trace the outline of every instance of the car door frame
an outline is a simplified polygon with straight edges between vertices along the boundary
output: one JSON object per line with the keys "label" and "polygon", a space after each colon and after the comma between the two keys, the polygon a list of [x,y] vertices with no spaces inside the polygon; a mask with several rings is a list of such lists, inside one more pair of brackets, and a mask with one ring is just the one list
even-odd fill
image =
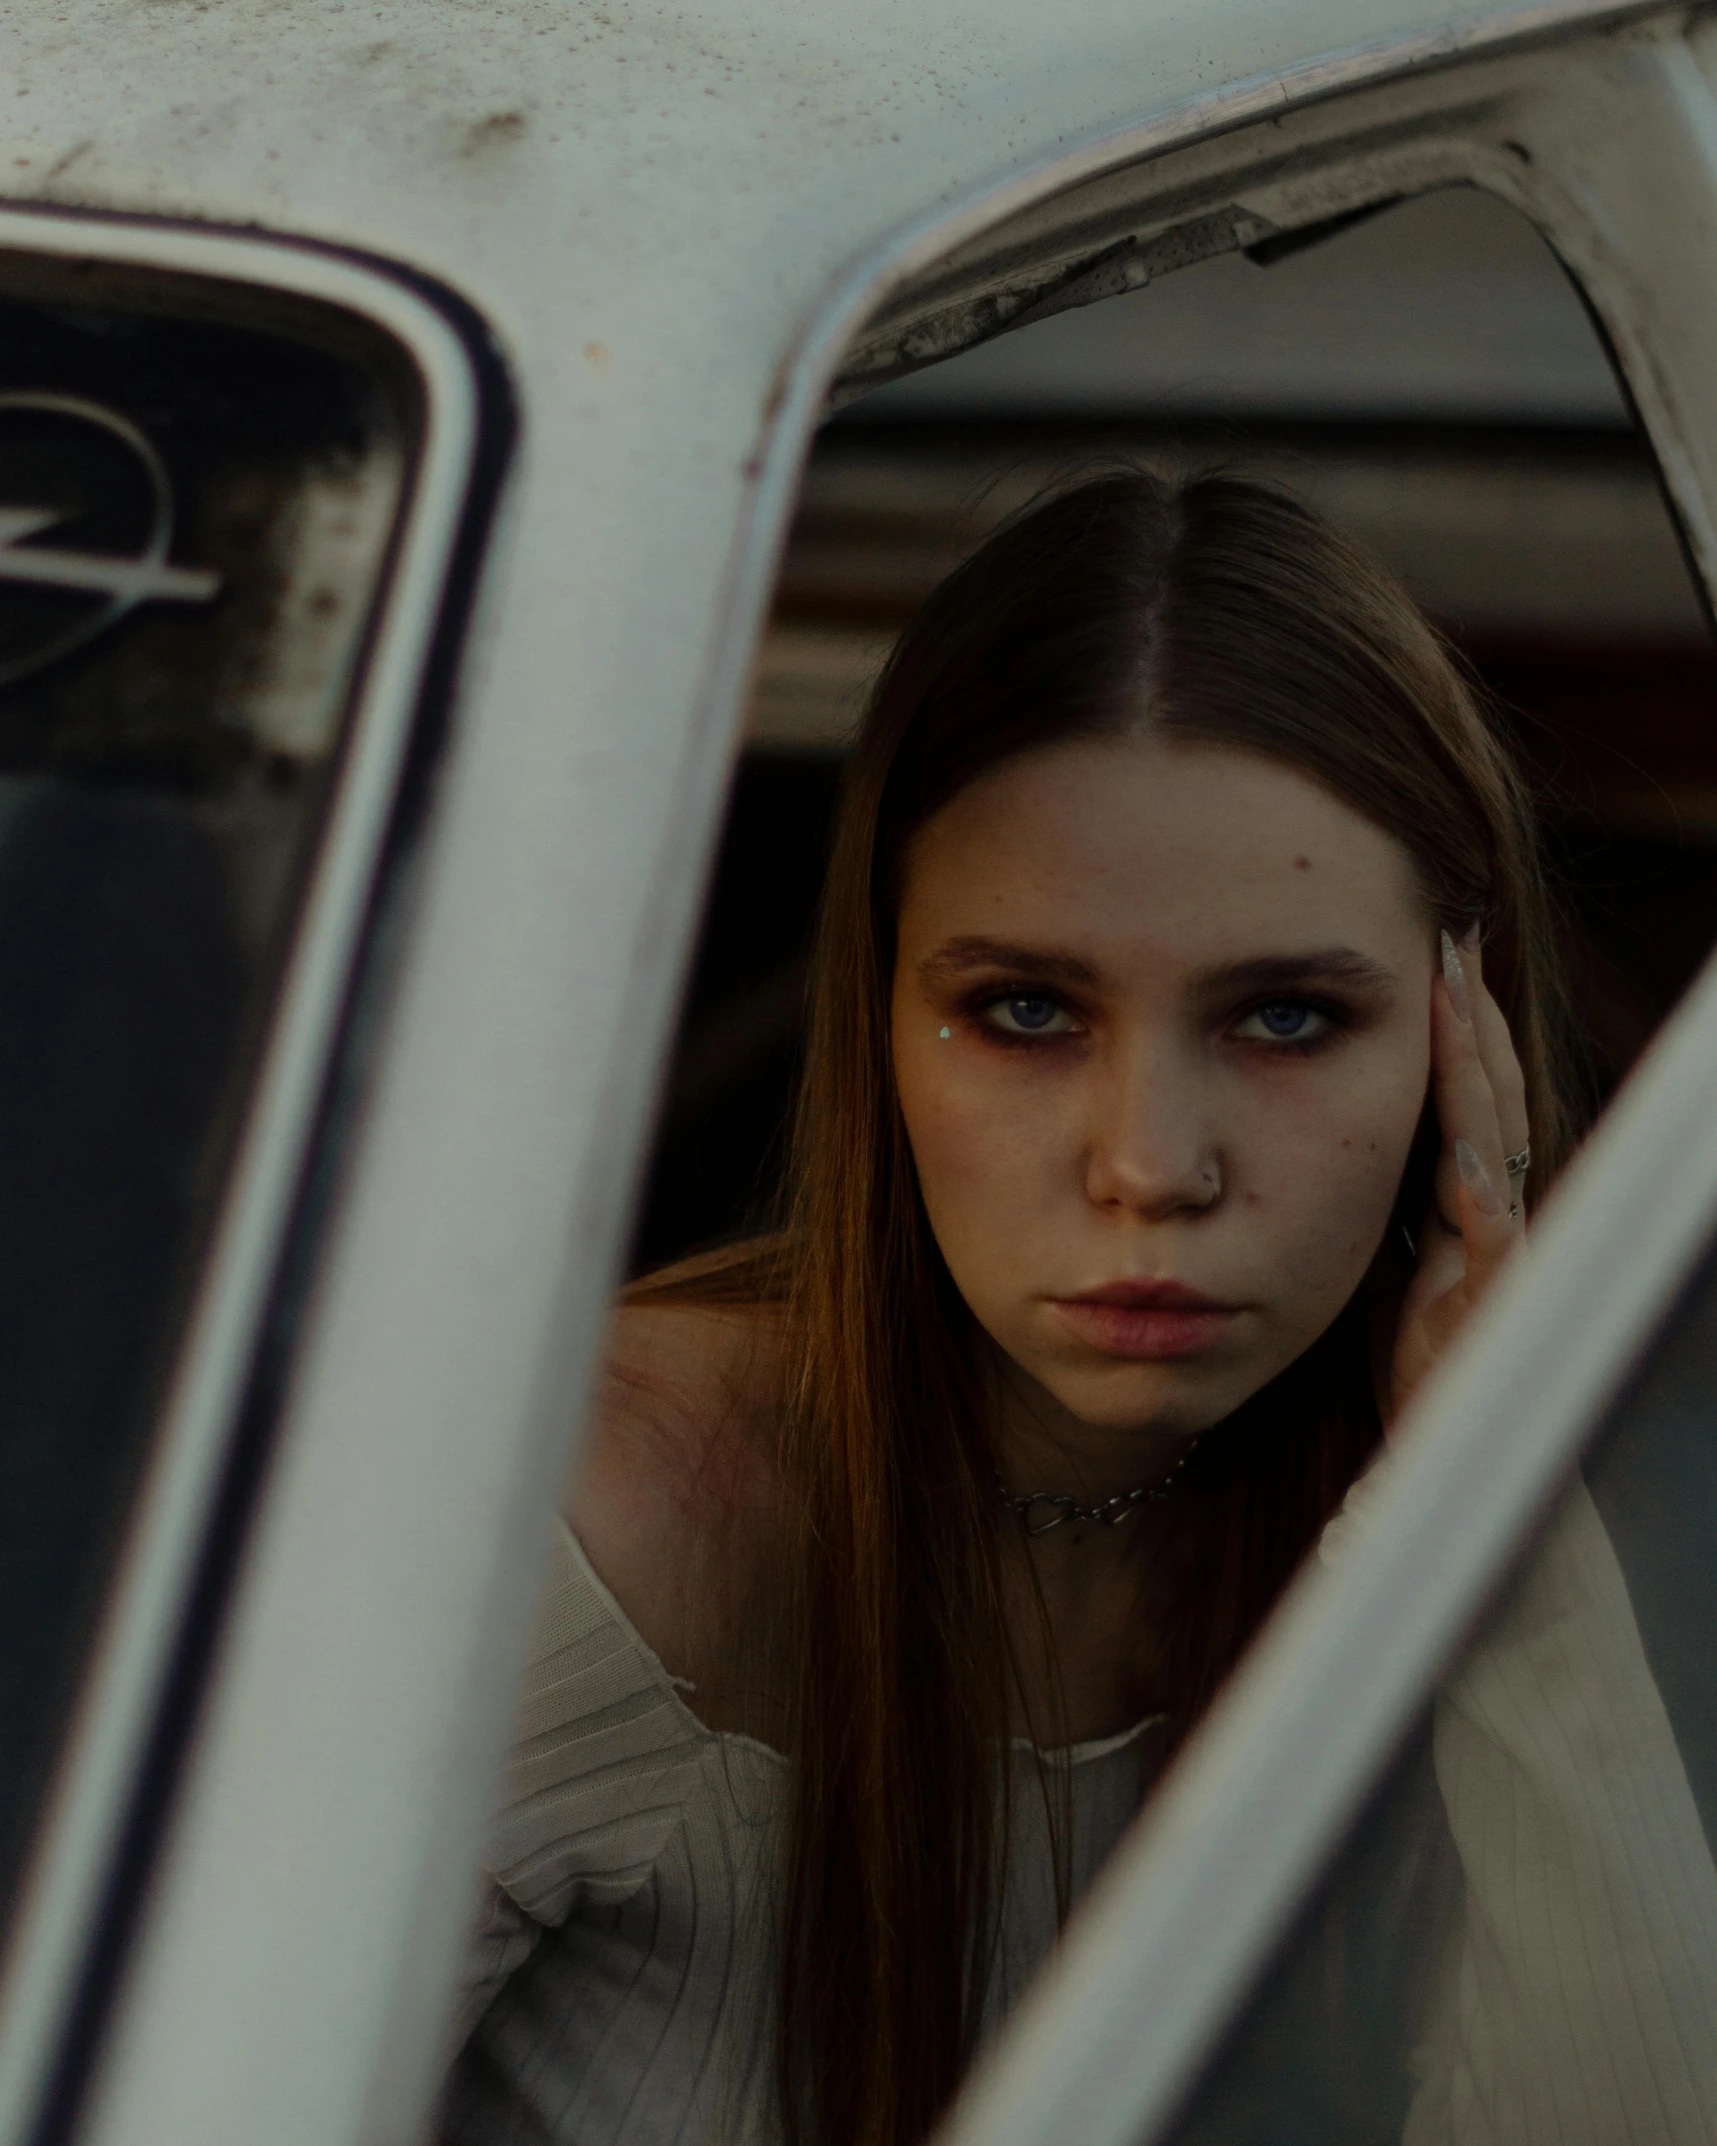
{"label": "car door frame", "polygon": [[[1533,1521],[1602,1397],[1627,1368],[1702,1240],[1716,1196],[1715,1172],[1687,1170],[1641,1111],[1669,1111],[1678,1128],[1706,1097],[1687,1039],[1717,1019],[1712,990],[1697,993],[1635,1081],[1561,1196],[1529,1258],[1427,1404],[1409,1453],[1416,1514],[1484,1509],[1492,1518],[1459,1567],[1433,1561],[1399,1492],[1380,1519],[1376,1547],[1343,1581],[1346,1602],[1412,1537],[1418,1559],[1411,1631],[1403,1630],[1323,1772],[1281,1770],[1299,1798],[1300,1820],[1276,1866],[1251,1868],[1254,1913],[1239,1914],[1231,1859],[1243,1786],[1344,1644],[1330,1625],[1330,1592],[1311,1583],[1255,1658],[1202,1743],[1199,1775],[1178,1774],[1138,1851],[1115,1873],[1057,1973],[1001,2044],[956,2118],[960,2137],[1044,2138],[1070,2114],[1044,2097],[1078,2071],[1078,2052],[1109,2051],[1074,2015],[1094,1986],[1081,1961],[1114,1958],[1089,1933],[1127,1924],[1121,1955],[1132,1992],[1185,1925],[1154,1922],[1147,1941],[1107,1902],[1129,1903],[1150,1841],[1201,1841],[1188,1916],[1201,1900],[1230,1918],[1227,1950],[1208,1943],[1181,2007],[1120,2074],[1086,2076],[1094,2138],[1126,2135],[1188,2077],[1415,1694]],[[1276,173],[1273,225],[1300,214],[1288,200],[1301,185],[1305,223],[1333,213],[1340,191],[1314,181],[1341,166],[1351,174],[1350,205],[1426,185],[1488,184],[1531,214],[1580,277],[1626,367],[1695,558],[1713,560],[1713,430],[1685,363],[1660,365],[1664,344],[1602,217],[1573,210],[1555,157],[1523,160],[1493,128],[1479,159],[1458,122],[1478,106],[1575,111],[1548,93],[1618,66],[1654,120],[1668,100],[1699,101],[1669,29],[1643,24],[1641,7],[1541,6],[1470,19],[1231,85],[1054,156],[1001,186],[981,185],[854,267],[818,311],[781,376],[759,480],[730,588],[730,627],[710,666],[710,702],[736,707],[799,468],[831,379],[877,310],[1011,226],[1004,244],[1052,258],[1067,234],[1055,221],[1079,188],[1138,176],[1145,195],[1173,186],[1186,198],[1162,225],[1236,186],[1251,131],[1301,129],[1303,170]],[[211,1740],[221,1823],[207,1834],[182,1826],[173,1861],[159,1876],[152,1946],[133,1975],[86,2132],[93,2140],[153,2135],[163,2066],[182,2043],[193,1990],[207,1994],[198,1951],[222,1919],[208,1906],[209,1875],[235,1841],[266,1823],[267,1786],[248,1772],[243,1730],[221,1724]],[[416,1946],[341,2088],[343,2137],[403,2141],[416,2135],[439,2045],[441,1999],[465,1881],[456,1869],[397,1882],[389,1951]],[[1609,1255],[1606,1209],[1625,1178],[1635,1189],[1612,1214],[1637,1231],[1649,1214],[1653,1252],[1605,1322],[1582,1315],[1582,1350],[1482,1498],[1451,1456],[1470,1458],[1474,1382],[1491,1377],[1513,1348],[1503,1322],[1537,1321],[1534,1332],[1571,1334],[1565,1287]],[[292,1500],[276,1516],[249,1628],[227,1683],[251,1674],[289,1642],[292,1609],[313,1594],[325,1545],[316,1543],[314,1513],[341,1478],[332,1410],[342,1387],[337,1334],[303,1406],[324,1420],[298,1426],[310,1449]],[[488,1746],[474,1750],[459,1777],[437,1782],[425,1835],[460,1840]],[[502,1664],[522,1625],[523,1594],[484,1628],[479,1651]],[[562,1366],[568,1393],[581,1383],[596,1333],[595,1307]],[[354,1303],[375,1285],[355,1254],[330,1286]],[[419,1651],[470,1655],[470,1635],[426,1631]],[[1215,1814],[1195,1810],[1188,1781],[1229,1783]],[[1591,201],[1609,200],[1604,174],[1583,167]],[[527,1541],[527,1513],[509,1515],[509,1540]],[[466,1672],[450,1680],[448,1705],[470,1689]]]}

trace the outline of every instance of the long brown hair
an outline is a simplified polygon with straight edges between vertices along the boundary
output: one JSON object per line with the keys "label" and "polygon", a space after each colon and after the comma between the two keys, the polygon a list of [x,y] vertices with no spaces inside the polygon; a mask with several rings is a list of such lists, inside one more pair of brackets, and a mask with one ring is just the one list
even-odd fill
{"label": "long brown hair", "polygon": [[[1007,525],[935,592],[899,644],[876,688],[848,772],[813,958],[808,1043],[791,1147],[784,1235],[703,1286],[783,1302],[791,1372],[780,1465],[798,1535],[792,1613],[794,1787],[780,1960],[779,2070],[788,2137],[820,2146],[909,2146],[934,2124],[970,2056],[989,1974],[1009,1814],[997,1767],[1018,1682],[1006,1626],[995,1476],[973,1326],[928,1229],[893,1085],[888,1019],[901,874],[912,836],[968,783],[1005,760],[1070,738],[1153,729],[1261,753],[1309,774],[1402,844],[1415,863],[1430,915],[1453,931],[1483,930],[1486,978],[1509,1020],[1525,1072],[1538,1189],[1562,1157],[1571,1129],[1552,925],[1522,780],[1454,658],[1393,581],[1285,493],[1225,474],[1174,484],[1131,470],[1081,483]],[[1158,1641],[1160,1686],[1184,1735],[1243,1648],[1380,1434],[1359,1297],[1310,1351],[1203,1441],[1176,1494],[1183,1589]],[[1424,1183],[1403,1190],[1416,1224]]]}

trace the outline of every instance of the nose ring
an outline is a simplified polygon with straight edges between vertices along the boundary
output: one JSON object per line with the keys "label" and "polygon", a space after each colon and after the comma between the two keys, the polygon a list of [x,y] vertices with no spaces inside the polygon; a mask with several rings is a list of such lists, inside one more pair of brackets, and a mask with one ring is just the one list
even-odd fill
{"label": "nose ring", "polygon": [[1201,1178],[1210,1188],[1209,1198],[1205,1203],[1206,1207],[1213,1207],[1221,1197],[1222,1187],[1220,1171],[1217,1167],[1206,1166],[1201,1169]]}

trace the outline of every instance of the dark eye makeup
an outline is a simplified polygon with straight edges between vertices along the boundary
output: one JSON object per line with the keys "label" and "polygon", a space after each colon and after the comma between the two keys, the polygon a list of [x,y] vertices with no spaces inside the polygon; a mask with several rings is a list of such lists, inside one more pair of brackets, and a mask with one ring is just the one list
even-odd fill
{"label": "dark eye makeup", "polygon": [[[1323,995],[1286,991],[1253,1001],[1227,1016],[1221,1027],[1230,1039],[1278,1054],[1308,1055],[1327,1046],[1356,1024],[1356,1010]],[[1024,983],[1007,989],[990,984],[971,994],[962,1010],[988,1040],[1012,1046],[1056,1043],[1084,1034],[1084,1023],[1060,990]]]}
{"label": "dark eye makeup", "polygon": [[1352,1023],[1339,1006],[1303,995],[1289,994],[1254,1003],[1233,1022],[1229,1032],[1238,1040],[1306,1054],[1331,1041]]}

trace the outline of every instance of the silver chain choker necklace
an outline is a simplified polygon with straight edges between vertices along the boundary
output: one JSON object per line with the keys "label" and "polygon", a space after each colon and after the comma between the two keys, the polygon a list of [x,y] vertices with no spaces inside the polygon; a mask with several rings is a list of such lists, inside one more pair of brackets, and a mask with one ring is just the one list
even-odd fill
{"label": "silver chain choker necklace", "polygon": [[[1001,1501],[1019,1518],[1028,1537],[1040,1536],[1076,1520],[1108,1527],[1120,1525],[1143,1505],[1166,1497],[1200,1441],[1193,1439],[1159,1482],[1088,1504],[1069,1494],[1038,1492],[1017,1496],[1010,1493],[998,1473],[997,1484]],[[1034,1510],[1041,1507],[1049,1510],[1049,1517],[1033,1521]]]}

